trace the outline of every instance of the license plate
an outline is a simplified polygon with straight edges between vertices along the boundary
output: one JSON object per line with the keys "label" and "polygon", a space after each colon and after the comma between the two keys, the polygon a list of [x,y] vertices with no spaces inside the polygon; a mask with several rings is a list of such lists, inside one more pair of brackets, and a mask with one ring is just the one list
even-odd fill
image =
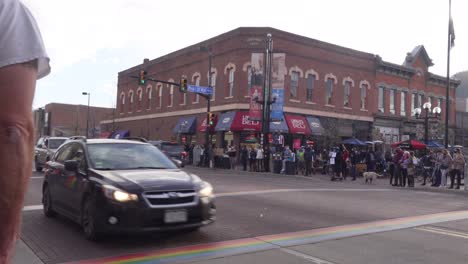
{"label": "license plate", "polygon": [[164,222],[167,223],[174,223],[187,222],[187,211],[183,209],[178,209],[180,210],[166,210],[164,216]]}

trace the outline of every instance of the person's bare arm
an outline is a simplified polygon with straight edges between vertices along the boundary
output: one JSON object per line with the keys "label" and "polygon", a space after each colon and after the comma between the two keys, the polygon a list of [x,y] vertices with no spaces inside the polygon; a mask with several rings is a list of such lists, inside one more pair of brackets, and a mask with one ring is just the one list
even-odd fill
{"label": "person's bare arm", "polygon": [[37,71],[36,62],[31,62],[12,65],[0,68],[0,187],[0,263],[9,263],[12,256],[16,240],[19,234],[23,201],[29,179],[32,173],[32,164],[34,133],[32,117],[32,104],[35,88]]}

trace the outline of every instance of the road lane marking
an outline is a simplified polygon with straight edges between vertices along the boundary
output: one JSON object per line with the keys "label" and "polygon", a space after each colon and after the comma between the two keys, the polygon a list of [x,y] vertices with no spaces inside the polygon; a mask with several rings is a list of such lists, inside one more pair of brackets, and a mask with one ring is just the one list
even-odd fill
{"label": "road lane marking", "polygon": [[317,264],[334,264],[334,263],[318,258],[308,255],[298,251],[286,248],[281,248],[280,250],[285,253],[298,257],[312,263]]}
{"label": "road lane marking", "polygon": [[184,261],[197,261],[230,256],[274,249],[281,249],[287,247],[315,243],[319,242],[375,233],[425,226],[443,222],[468,219],[468,211],[457,211],[399,218],[355,224],[316,229],[272,235],[260,236],[251,238],[234,240],[212,243],[171,248],[136,254],[125,255],[121,256],[75,262],[81,264],[89,263],[100,264],[138,264],[149,263],[153,264],[170,263]]}
{"label": "road lane marking", "polygon": [[447,229],[436,228],[434,227],[426,226],[424,227],[419,227],[415,228],[416,230],[434,233],[439,234],[461,238],[468,239],[468,233],[459,232]]}
{"label": "road lane marking", "polygon": [[[337,191],[352,192],[369,191],[378,192],[397,191],[390,189],[343,189],[321,188],[313,188],[311,189],[274,189],[270,190],[252,191],[244,191],[236,192],[222,193],[216,194],[216,197],[227,197],[247,195],[266,194],[274,193],[293,192],[333,192]],[[40,205],[32,205],[23,207],[23,211],[27,211],[42,210],[44,206]]]}
{"label": "road lane marking", "polygon": [[383,189],[385,188],[377,189],[365,189],[353,188],[355,189],[350,188],[346,189],[347,188],[310,188],[306,189],[271,189],[267,190],[249,191],[230,192],[226,193],[217,193],[215,197],[225,197],[240,196],[247,195],[268,194],[273,193],[294,192],[393,192],[398,190],[390,189]]}
{"label": "road lane marking", "polygon": [[33,179],[42,179],[45,177],[43,176],[33,176],[29,178]]}
{"label": "road lane marking", "polygon": [[30,211],[41,210],[43,209],[43,205],[27,205],[29,206],[24,206],[22,210],[23,212],[26,211]]}

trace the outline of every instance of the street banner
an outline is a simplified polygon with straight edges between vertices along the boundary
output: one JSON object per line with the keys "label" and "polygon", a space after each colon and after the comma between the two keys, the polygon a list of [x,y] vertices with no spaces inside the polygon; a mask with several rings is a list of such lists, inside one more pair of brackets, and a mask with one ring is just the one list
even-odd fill
{"label": "street banner", "polygon": [[251,69],[252,73],[251,80],[250,97],[250,101],[249,116],[251,120],[260,121],[262,118],[262,105],[257,101],[263,101],[263,95],[264,73],[264,53],[252,53],[251,60]]}
{"label": "street banner", "polygon": [[271,95],[271,99],[276,101],[271,105],[270,120],[273,121],[281,121],[283,118],[284,95],[285,77],[287,73],[287,69],[285,64],[285,60],[286,54],[284,53],[273,53],[272,65],[271,88],[272,88]]}
{"label": "street banner", "polygon": [[294,139],[293,142],[293,147],[295,150],[300,149],[301,145],[301,140],[299,139]]}

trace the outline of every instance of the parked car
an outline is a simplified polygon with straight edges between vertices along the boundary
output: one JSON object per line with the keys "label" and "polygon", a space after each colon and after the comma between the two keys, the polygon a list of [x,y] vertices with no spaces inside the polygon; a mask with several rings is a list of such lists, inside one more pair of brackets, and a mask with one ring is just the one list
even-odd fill
{"label": "parked car", "polygon": [[40,172],[48,161],[49,161],[56,151],[68,138],[66,137],[41,137],[37,142],[37,143],[35,147],[35,153],[34,157],[35,167],[36,171]]}
{"label": "parked car", "polygon": [[159,140],[157,141],[149,141],[149,143],[157,147],[164,153],[169,157],[173,159],[176,164],[180,164],[181,167],[185,167],[184,166],[188,157],[188,153],[185,150],[185,149],[184,145],[179,144],[175,142],[172,142]]}
{"label": "parked car", "polygon": [[78,139],[66,143],[60,147],[48,164],[43,185],[43,211],[48,218],[58,213],[68,217],[81,225],[87,239],[94,240],[108,233],[124,233],[178,230],[194,230],[215,221],[216,210],[212,185],[195,175],[181,170],[165,155],[158,149],[148,143],[131,140],[115,139]]}

